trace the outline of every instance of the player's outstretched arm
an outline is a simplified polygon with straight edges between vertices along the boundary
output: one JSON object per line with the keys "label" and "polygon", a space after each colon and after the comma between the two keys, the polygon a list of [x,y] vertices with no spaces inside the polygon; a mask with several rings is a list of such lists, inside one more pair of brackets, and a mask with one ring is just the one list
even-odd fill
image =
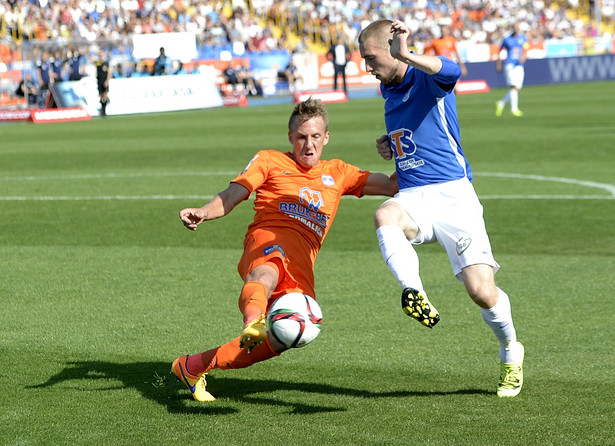
{"label": "player's outstretched arm", "polygon": [[226,215],[237,205],[249,197],[250,193],[245,187],[237,183],[231,183],[228,188],[214,196],[209,203],[200,208],[186,208],[180,211],[179,216],[185,227],[191,230],[196,230],[199,224],[205,221],[219,218]]}
{"label": "player's outstretched arm", "polygon": [[397,176],[396,172],[389,176],[382,173],[370,173],[364,186],[362,192],[365,195],[373,195],[394,196],[398,191]]}

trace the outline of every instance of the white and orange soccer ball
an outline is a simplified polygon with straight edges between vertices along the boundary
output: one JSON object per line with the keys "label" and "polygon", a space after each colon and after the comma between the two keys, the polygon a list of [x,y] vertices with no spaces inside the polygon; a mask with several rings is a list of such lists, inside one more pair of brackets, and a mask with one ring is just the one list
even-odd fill
{"label": "white and orange soccer ball", "polygon": [[297,348],[305,346],[314,340],[320,333],[322,322],[322,311],[316,300],[309,296],[301,293],[288,293],[276,299],[270,308],[267,317],[267,329],[271,337],[281,344],[288,348]]}

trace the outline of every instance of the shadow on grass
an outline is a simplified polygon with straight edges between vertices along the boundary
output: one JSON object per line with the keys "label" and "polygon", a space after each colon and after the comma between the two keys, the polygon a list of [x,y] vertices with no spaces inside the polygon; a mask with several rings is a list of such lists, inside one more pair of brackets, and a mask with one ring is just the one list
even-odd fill
{"label": "shadow on grass", "polygon": [[[341,407],[305,404],[262,396],[281,391],[290,391],[333,396],[348,396],[360,398],[391,398],[465,394],[471,395],[481,394],[490,395],[494,392],[481,389],[462,389],[454,391],[409,391],[377,392],[347,387],[341,387],[322,384],[277,380],[245,379],[208,376],[208,389],[220,398],[217,402],[205,403],[197,403],[190,398],[186,389],[179,383],[175,382],[175,377],[169,374],[169,362],[140,362],[127,364],[101,361],[69,362],[64,369],[41,384],[25,387],[29,389],[43,389],[67,382],[90,381],[87,386],[71,387],[87,391],[108,391],[129,388],[137,390],[145,397],[165,407],[171,413],[185,413],[211,415],[224,415],[236,413],[237,409],[229,407],[221,407],[220,403],[235,401],[254,404],[288,407],[291,414],[308,414],[341,411],[347,410]],[[100,381],[101,386],[97,384],[92,385],[92,381]]]}

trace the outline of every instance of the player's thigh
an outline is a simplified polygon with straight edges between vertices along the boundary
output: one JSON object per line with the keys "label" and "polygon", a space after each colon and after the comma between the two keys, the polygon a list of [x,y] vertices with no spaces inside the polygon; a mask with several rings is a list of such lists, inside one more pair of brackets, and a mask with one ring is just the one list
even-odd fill
{"label": "player's thigh", "polygon": [[376,211],[374,217],[376,228],[387,225],[395,225],[401,228],[408,239],[412,241],[416,238],[419,231],[419,227],[415,221],[411,216],[407,208],[408,204],[401,199],[389,199],[382,204]]}

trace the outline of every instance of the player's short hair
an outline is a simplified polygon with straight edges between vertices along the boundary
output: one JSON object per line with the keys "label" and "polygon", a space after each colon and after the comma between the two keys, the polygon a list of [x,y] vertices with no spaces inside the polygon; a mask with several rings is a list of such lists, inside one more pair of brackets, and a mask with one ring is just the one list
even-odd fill
{"label": "player's short hair", "polygon": [[393,22],[391,20],[381,19],[373,22],[363,29],[359,35],[358,40],[359,45],[363,45],[365,41],[370,40],[379,47],[386,49],[390,48],[389,41],[391,38],[391,26]]}
{"label": "player's short hair", "polygon": [[293,112],[291,113],[288,125],[289,131],[292,131],[292,127],[297,127],[307,120],[317,117],[321,117],[323,119],[325,126],[325,131],[328,131],[328,112],[324,104],[321,100],[310,97],[306,100],[298,103],[294,108]]}

